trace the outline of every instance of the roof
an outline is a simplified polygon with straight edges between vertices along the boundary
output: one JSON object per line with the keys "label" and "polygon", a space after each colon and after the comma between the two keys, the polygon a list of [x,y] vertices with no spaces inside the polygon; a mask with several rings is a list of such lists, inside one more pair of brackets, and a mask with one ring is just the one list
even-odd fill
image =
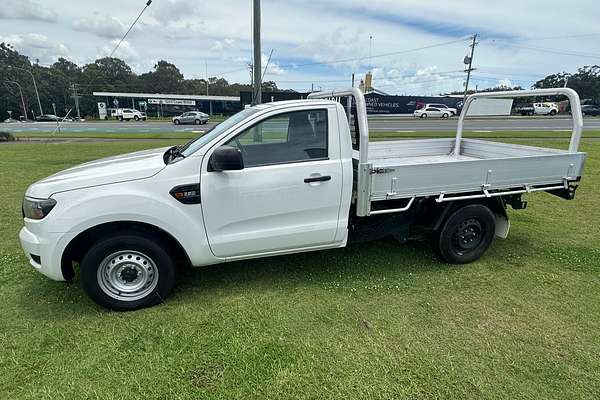
{"label": "roof", "polygon": [[263,103],[255,105],[251,107],[261,110],[277,107],[285,107],[297,105],[305,105],[308,103],[320,104],[325,105],[334,104],[338,103],[332,100],[324,99],[298,99],[294,100],[288,100]]}
{"label": "roof", "polygon": [[191,100],[203,100],[224,101],[228,101],[239,102],[241,97],[231,96],[220,96],[198,95],[165,94],[159,93],[138,93],[116,92],[93,92],[93,96],[104,97],[115,97],[138,98],[145,98],[168,99]]}

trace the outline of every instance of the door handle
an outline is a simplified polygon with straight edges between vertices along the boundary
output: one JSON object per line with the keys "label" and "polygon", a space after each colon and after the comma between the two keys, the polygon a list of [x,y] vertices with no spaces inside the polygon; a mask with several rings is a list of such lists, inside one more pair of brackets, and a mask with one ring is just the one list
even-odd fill
{"label": "door handle", "polygon": [[317,182],[327,181],[331,180],[331,176],[327,175],[323,176],[312,176],[304,179],[305,184],[306,183],[310,183]]}

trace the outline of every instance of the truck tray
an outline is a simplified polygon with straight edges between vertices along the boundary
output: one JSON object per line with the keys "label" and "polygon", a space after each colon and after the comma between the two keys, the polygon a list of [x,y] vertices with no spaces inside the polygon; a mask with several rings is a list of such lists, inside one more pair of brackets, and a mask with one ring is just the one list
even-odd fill
{"label": "truck tray", "polygon": [[[476,93],[467,97],[458,121],[456,137],[451,139],[402,140],[370,142],[366,104],[363,93],[357,88],[311,93],[308,98],[329,98],[340,102],[345,99],[349,127],[353,128],[352,135],[354,148],[353,163],[356,171],[354,189],[357,216],[362,217],[376,214],[405,212],[409,210],[416,198],[435,196],[438,202],[500,196],[506,196],[537,191],[548,191],[569,199],[573,197],[575,186],[571,184],[582,177],[586,154],[578,151],[583,125],[580,100],[576,92],[568,88],[562,88]],[[546,148],[463,138],[463,126],[470,106],[481,99],[497,99],[499,98],[565,96],[569,99],[573,128],[568,151]],[[397,202],[391,202],[391,209],[381,203],[375,210],[371,208],[372,202],[399,199],[408,199],[405,206],[396,209]]]}
{"label": "truck tray", "polygon": [[582,174],[586,154],[581,152],[572,153],[561,150],[481,140],[465,139],[461,140],[461,149],[458,155],[453,154],[454,139],[426,139],[373,142],[369,143],[369,163],[372,167],[370,187],[370,200],[374,201],[429,196],[443,196],[453,194],[512,189],[523,189],[546,185],[561,185],[569,181],[577,180]]}

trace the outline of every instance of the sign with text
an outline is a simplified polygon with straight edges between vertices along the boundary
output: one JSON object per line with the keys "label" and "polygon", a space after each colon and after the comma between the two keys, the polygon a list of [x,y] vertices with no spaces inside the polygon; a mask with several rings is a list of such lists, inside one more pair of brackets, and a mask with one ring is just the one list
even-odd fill
{"label": "sign with text", "polygon": [[148,99],[148,104],[154,104],[173,105],[194,106],[197,104],[194,100],[172,99]]}
{"label": "sign with text", "polygon": [[99,102],[97,103],[99,115],[99,119],[103,120],[107,118],[107,116],[106,103],[102,102]]}

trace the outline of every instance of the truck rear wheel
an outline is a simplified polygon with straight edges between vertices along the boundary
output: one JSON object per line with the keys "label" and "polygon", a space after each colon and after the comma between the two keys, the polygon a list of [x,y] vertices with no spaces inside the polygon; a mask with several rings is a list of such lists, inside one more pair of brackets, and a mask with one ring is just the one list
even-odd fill
{"label": "truck rear wheel", "polygon": [[480,258],[486,251],[492,243],[495,233],[495,217],[491,210],[486,206],[479,204],[471,204],[462,207],[456,210],[447,218],[438,231],[435,232],[434,241],[433,246],[442,259],[449,263],[456,264],[463,264],[472,262]]}
{"label": "truck rear wheel", "polygon": [[125,233],[109,237],[94,244],[87,252],[81,262],[81,270],[83,287],[87,294],[98,304],[110,309],[122,311],[135,310],[155,305],[164,301],[170,293],[175,283],[175,264],[167,250],[153,239],[140,233]]}

